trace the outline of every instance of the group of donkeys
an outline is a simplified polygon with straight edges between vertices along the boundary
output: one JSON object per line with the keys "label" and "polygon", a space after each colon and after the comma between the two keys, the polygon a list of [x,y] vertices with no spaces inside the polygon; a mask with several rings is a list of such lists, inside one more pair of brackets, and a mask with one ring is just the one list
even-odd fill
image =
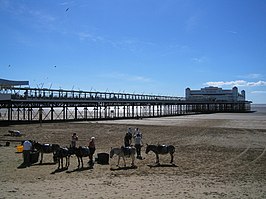
{"label": "group of donkeys", "polygon": [[[54,162],[58,162],[58,169],[62,169],[64,168],[63,161],[64,157],[65,159],[65,168],[68,168],[70,164],[70,156],[75,154],[78,160],[78,167],[79,169],[81,163],[81,168],[83,168],[83,159],[81,158],[86,157],[92,157],[93,154],[91,154],[89,148],[87,147],[65,147],[61,147],[57,144],[42,144],[38,142],[33,142],[33,149],[35,149],[40,152],[41,155],[40,164],[42,164],[43,158],[43,154],[46,153],[53,153],[53,158]],[[90,158],[90,159],[89,163],[91,167],[93,165],[92,158]]]}
{"label": "group of donkeys", "polygon": [[[78,168],[80,168],[80,164],[81,164],[81,168],[83,168],[83,157],[89,157],[90,159],[89,164],[92,168],[93,164],[92,155],[90,149],[87,147],[81,147],[83,146],[75,147],[61,147],[57,144],[41,144],[37,142],[33,142],[33,148],[35,149],[41,153],[41,157],[40,164],[42,164],[43,158],[43,153],[53,153],[53,156],[54,162],[58,162],[58,169],[62,169],[64,168],[63,161],[64,157],[66,161],[65,166],[66,170],[69,167],[70,163],[70,159],[71,155],[76,155],[76,156],[78,160]],[[171,159],[170,163],[173,164],[173,155],[175,151],[175,147],[172,145],[147,145],[146,148],[146,155],[150,151],[154,152],[156,156],[156,163],[159,164],[159,154],[170,154]],[[135,147],[132,151],[131,149],[129,154],[126,154],[124,150],[121,148],[112,148],[110,152],[110,158],[112,158],[114,154],[118,156],[118,162],[117,166],[119,166],[119,161],[121,156],[124,160],[124,166],[125,164],[125,157],[131,157],[132,159],[132,166],[134,166]]]}

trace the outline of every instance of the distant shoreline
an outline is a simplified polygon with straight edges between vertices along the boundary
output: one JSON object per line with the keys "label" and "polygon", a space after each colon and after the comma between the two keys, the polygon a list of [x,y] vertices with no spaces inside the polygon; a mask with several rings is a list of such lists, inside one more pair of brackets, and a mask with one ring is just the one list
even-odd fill
{"label": "distant shoreline", "polygon": [[251,104],[251,107],[266,107],[266,104]]}

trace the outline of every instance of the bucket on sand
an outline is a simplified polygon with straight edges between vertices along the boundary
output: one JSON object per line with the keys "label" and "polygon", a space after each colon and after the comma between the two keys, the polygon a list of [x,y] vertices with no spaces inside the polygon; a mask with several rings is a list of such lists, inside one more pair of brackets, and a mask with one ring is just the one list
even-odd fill
{"label": "bucket on sand", "polygon": [[22,145],[18,145],[16,148],[18,153],[22,153],[23,151],[23,146]]}
{"label": "bucket on sand", "polygon": [[98,164],[104,164],[102,165],[106,164],[109,164],[109,154],[107,153],[98,153],[97,156],[98,157],[97,160]]}

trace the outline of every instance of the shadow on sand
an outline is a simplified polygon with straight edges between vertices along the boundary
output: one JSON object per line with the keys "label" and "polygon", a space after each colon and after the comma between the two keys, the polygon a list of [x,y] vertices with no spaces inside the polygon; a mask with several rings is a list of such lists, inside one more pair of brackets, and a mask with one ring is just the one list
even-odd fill
{"label": "shadow on sand", "polygon": [[61,168],[57,169],[54,171],[50,173],[53,174],[63,172],[69,169],[67,168]]}
{"label": "shadow on sand", "polygon": [[49,162],[47,163],[37,163],[30,165],[33,166],[42,166],[49,165],[53,165],[58,164],[53,162]]}
{"label": "shadow on sand", "polygon": [[139,167],[135,166],[125,166],[127,167],[123,167],[111,168],[109,169],[112,171],[125,170],[136,169]]}
{"label": "shadow on sand", "polygon": [[32,165],[27,164],[23,163],[16,168],[21,169],[26,168],[32,166]]}
{"label": "shadow on sand", "polygon": [[173,164],[153,164],[155,165],[148,164],[150,165],[146,165],[150,167],[150,168],[155,167],[179,167],[177,165]]}
{"label": "shadow on sand", "polygon": [[93,166],[88,166],[90,167],[84,167],[75,169],[70,171],[66,171],[66,173],[68,173],[79,172],[93,169]]}
{"label": "shadow on sand", "polygon": [[23,163],[16,168],[21,169],[23,168],[36,166],[45,165],[53,165],[56,163],[51,163],[37,164],[32,163],[30,164]]}

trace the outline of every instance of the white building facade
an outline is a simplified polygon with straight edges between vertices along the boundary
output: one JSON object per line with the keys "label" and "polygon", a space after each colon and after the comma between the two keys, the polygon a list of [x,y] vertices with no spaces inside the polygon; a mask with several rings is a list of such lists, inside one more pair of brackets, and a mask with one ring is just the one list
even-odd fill
{"label": "white building facade", "polygon": [[234,87],[230,90],[210,86],[210,87],[201,88],[200,90],[192,90],[189,88],[186,89],[186,100],[193,101],[208,101],[227,102],[234,102],[245,101],[245,92],[243,89],[240,94],[237,87]]}

